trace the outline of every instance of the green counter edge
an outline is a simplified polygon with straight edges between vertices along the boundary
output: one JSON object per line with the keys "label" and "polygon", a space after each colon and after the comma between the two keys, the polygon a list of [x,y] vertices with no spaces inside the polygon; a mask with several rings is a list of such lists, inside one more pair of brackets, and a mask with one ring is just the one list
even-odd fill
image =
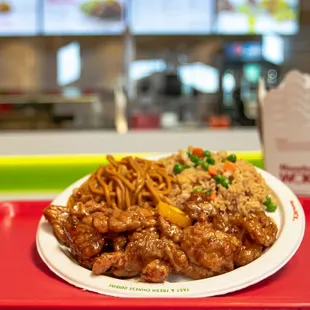
{"label": "green counter edge", "polygon": [[[98,166],[108,163],[104,155],[47,155],[45,156],[0,156],[0,192],[5,194],[17,192],[37,193],[44,192],[58,192],[68,186],[75,181],[97,169]],[[235,152],[239,158],[243,158],[259,168],[263,168],[263,160],[261,152],[252,151],[254,152]],[[114,154],[118,158],[122,158],[128,154]],[[145,156],[151,154],[131,154],[135,156]]]}

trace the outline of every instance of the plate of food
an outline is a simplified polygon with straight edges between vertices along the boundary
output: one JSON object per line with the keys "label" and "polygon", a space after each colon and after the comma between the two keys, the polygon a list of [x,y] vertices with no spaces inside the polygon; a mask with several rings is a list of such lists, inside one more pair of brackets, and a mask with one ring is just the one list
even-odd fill
{"label": "plate of food", "polygon": [[239,290],[259,282],[275,273],[289,261],[298,249],[304,235],[305,223],[303,209],[293,192],[275,177],[230,153],[224,152],[211,152],[198,148],[189,147],[186,151],[182,150],[172,154],[162,154],[146,158],[126,157],[117,162],[112,156],[107,156],[108,164],[73,184],[61,193],[44,211],[38,226],[36,241],[39,254],[48,267],[58,276],[76,287],[102,294],[121,297],[204,297],[220,295]]}
{"label": "plate of food", "polygon": [[12,11],[12,7],[10,3],[8,2],[0,2],[0,13],[10,13]]}
{"label": "plate of food", "polygon": [[121,2],[114,0],[89,0],[91,1],[86,1],[82,3],[81,7],[81,11],[87,15],[87,16],[94,17],[104,20],[108,20],[112,21],[117,20],[121,20],[123,7]]}

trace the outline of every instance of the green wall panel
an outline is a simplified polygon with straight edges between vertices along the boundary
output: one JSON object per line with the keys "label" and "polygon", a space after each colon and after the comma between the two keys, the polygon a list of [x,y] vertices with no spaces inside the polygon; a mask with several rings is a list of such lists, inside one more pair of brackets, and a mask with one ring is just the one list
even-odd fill
{"label": "green wall panel", "polygon": [[[17,192],[55,192],[63,189],[78,179],[94,171],[99,165],[103,165],[107,163],[105,155],[58,155],[54,156],[4,156],[0,157],[0,192],[4,193]],[[236,152],[239,158],[243,158],[251,162],[256,166],[262,168],[263,166],[262,154],[259,152]],[[118,159],[126,155],[124,153],[115,155]],[[148,154],[133,154],[139,156],[144,156]]]}

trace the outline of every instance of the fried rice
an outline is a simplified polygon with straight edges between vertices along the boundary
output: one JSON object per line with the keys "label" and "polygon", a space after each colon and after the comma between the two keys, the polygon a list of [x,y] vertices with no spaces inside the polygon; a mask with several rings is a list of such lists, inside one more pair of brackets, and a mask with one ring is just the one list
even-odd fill
{"label": "fried rice", "polygon": [[189,167],[176,175],[177,182],[173,186],[172,190],[168,197],[176,207],[182,208],[183,203],[188,199],[193,191],[198,188],[204,191],[207,190],[216,193],[215,199],[211,202],[214,206],[222,211],[231,210],[236,210],[244,214],[255,211],[266,211],[265,201],[267,196],[272,197],[273,202],[277,200],[261,175],[253,165],[241,159],[236,160],[234,173],[227,173],[224,169],[225,159],[229,156],[227,152],[223,151],[210,154],[216,160],[213,166],[219,174],[229,177],[232,183],[226,188],[216,183],[214,177],[200,166],[195,166],[191,160],[188,152],[181,150],[179,152],[168,157],[161,159],[161,163],[165,166],[169,173],[174,174],[173,168],[177,164],[182,164]]}

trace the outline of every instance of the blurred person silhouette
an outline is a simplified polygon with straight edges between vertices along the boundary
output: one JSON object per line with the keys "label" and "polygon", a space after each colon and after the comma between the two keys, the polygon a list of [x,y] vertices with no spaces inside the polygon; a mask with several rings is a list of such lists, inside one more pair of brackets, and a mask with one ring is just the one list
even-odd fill
{"label": "blurred person silhouette", "polygon": [[236,87],[233,93],[233,97],[235,104],[237,108],[237,114],[236,121],[242,126],[255,126],[255,120],[248,118],[245,113],[245,106],[243,101],[241,97],[241,91],[240,87]]}

